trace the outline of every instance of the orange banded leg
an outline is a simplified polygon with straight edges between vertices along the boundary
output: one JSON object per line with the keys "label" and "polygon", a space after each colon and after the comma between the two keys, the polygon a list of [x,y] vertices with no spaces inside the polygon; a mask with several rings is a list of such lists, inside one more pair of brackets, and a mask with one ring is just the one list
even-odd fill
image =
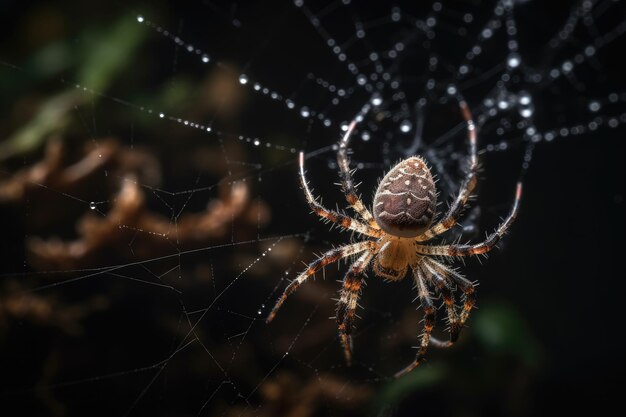
{"label": "orange banded leg", "polygon": [[449,324],[449,331],[450,335],[448,341],[441,341],[431,336],[431,344],[437,347],[446,348],[451,347],[457,340],[462,327],[457,313],[453,291],[453,284],[452,280],[442,275],[432,267],[425,262],[423,271],[427,277],[438,289],[442,295],[447,313]]}
{"label": "orange banded leg", "polygon": [[470,245],[458,245],[454,244],[450,245],[434,246],[416,245],[416,251],[421,254],[439,256],[446,256],[453,257],[479,255],[489,252],[500,240],[512,224],[517,214],[522,187],[521,183],[517,183],[516,195],[512,210],[509,215],[501,225],[481,243]]}
{"label": "orange banded leg", "polygon": [[266,320],[267,323],[271,322],[288,296],[293,292],[312,275],[325,266],[348,256],[365,251],[374,247],[375,243],[371,241],[365,241],[341,247],[328,251],[321,257],[309,264],[306,270],[304,271],[286,287],[283,293],[277,301],[275,305]]}
{"label": "orange banded leg", "polygon": [[347,154],[348,145],[350,137],[356,125],[356,120],[353,120],[350,124],[345,134],[339,144],[339,149],[337,155],[338,166],[340,170],[339,173],[346,199],[350,205],[363,219],[371,228],[379,229],[379,228],[372,215],[357,194],[355,185],[354,185],[349,167],[349,162]]}
{"label": "orange banded leg", "polygon": [[445,215],[441,220],[428,230],[422,234],[416,237],[415,241],[424,241],[429,240],[438,235],[443,233],[453,227],[457,222],[457,218],[460,214],[464,206],[467,202],[477,183],[478,162],[477,151],[477,141],[476,128],[471,113],[467,104],[463,99],[459,99],[459,105],[463,116],[467,125],[469,148],[469,162],[466,177],[459,190],[459,194],[453,202]]}
{"label": "orange banded leg", "polygon": [[462,329],[471,311],[474,307],[476,302],[476,291],[473,283],[454,270],[442,264],[431,259],[428,259],[426,263],[427,267],[434,269],[438,272],[445,278],[452,280],[460,288],[464,295],[463,300],[463,309],[459,318],[459,334]]}
{"label": "orange banded leg", "polygon": [[375,253],[374,251],[368,251],[359,257],[359,259],[353,263],[343,280],[343,287],[341,291],[336,313],[336,318],[338,326],[339,334],[348,366],[351,366],[352,350],[352,338],[353,322],[362,284],[364,279],[363,272],[371,260]]}
{"label": "orange banded leg", "polygon": [[435,324],[436,316],[436,309],[433,303],[426,285],[426,278],[422,270],[418,267],[413,269],[415,279],[419,297],[424,311],[424,320],[423,331],[421,335],[420,344],[415,360],[409,365],[395,374],[395,378],[405,375],[421,364],[425,356],[431,337],[432,330]]}
{"label": "orange banded leg", "polygon": [[332,222],[337,224],[343,228],[348,230],[352,230],[365,235],[378,238],[382,236],[383,232],[368,225],[359,222],[343,214],[325,208],[316,200],[309,188],[305,177],[304,168],[304,156],[303,152],[300,152],[299,157],[299,163],[300,169],[299,173],[301,184],[306,196],[307,201],[312,210],[318,215]]}

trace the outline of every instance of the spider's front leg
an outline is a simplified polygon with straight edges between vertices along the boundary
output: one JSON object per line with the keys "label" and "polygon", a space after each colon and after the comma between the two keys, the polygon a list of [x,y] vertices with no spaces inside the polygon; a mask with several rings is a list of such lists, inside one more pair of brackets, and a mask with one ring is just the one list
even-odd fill
{"label": "spider's front leg", "polygon": [[516,194],[512,209],[509,215],[501,225],[481,243],[470,245],[459,245],[455,244],[438,246],[416,245],[416,251],[421,254],[439,256],[457,257],[483,254],[489,252],[496,245],[512,224],[517,214],[518,210],[519,202],[521,198],[522,184],[518,182],[516,190]]}
{"label": "spider's front leg", "polygon": [[341,259],[364,251],[369,249],[370,250],[375,246],[375,242],[371,241],[364,241],[330,250],[321,257],[309,264],[306,270],[304,271],[288,285],[276,303],[266,320],[267,323],[271,322],[288,296],[293,292],[312,275],[325,266]]}
{"label": "spider's front leg", "polygon": [[354,185],[349,167],[349,162],[347,154],[348,145],[350,137],[356,125],[356,120],[353,120],[350,124],[345,134],[339,144],[339,148],[337,156],[338,165],[340,169],[339,173],[342,181],[343,190],[345,194],[346,199],[351,206],[367,223],[371,228],[380,229],[369,210],[365,206],[357,194],[355,185]]}
{"label": "spider's front leg", "polygon": [[476,128],[472,118],[471,113],[467,104],[463,99],[459,99],[459,105],[467,126],[469,146],[469,161],[466,176],[460,188],[457,196],[442,219],[428,230],[416,238],[416,241],[425,241],[443,233],[452,228],[457,222],[457,218],[467,202],[477,183],[478,164],[477,149],[477,141]]}
{"label": "spider's front leg", "polygon": [[360,292],[364,277],[363,272],[375,254],[375,250],[370,250],[359,257],[359,259],[352,264],[343,281],[343,287],[341,291],[336,313],[336,318],[338,325],[339,333],[347,364],[351,366],[352,336],[353,322]]}
{"label": "spider's front leg", "polygon": [[436,318],[436,309],[430,296],[430,294],[426,285],[426,278],[420,267],[414,267],[413,270],[419,297],[424,311],[424,320],[423,331],[421,335],[420,345],[414,361],[409,365],[394,375],[395,378],[405,375],[420,365],[424,358],[431,338],[431,333],[434,327]]}
{"label": "spider's front leg", "polygon": [[300,169],[299,174],[302,188],[305,193],[307,201],[312,210],[321,217],[325,218],[347,230],[352,230],[368,236],[377,238],[382,236],[383,232],[368,225],[359,222],[345,215],[332,210],[329,210],[322,206],[315,198],[309,188],[306,179],[304,169],[304,153],[300,151],[299,158],[299,163]]}

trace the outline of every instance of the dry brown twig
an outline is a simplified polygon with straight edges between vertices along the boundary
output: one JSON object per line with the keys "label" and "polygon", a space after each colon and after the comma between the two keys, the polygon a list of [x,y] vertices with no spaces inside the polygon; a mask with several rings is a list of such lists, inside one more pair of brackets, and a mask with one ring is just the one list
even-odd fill
{"label": "dry brown twig", "polygon": [[309,417],[317,414],[326,407],[336,410],[339,409],[356,414],[371,398],[373,394],[372,388],[364,383],[356,384],[337,375],[321,374],[306,381],[299,380],[295,374],[285,371],[279,373],[273,378],[265,382],[260,388],[260,394],[262,398],[262,406],[258,409],[251,410],[231,409],[228,415],[237,416],[257,416],[268,417],[273,416],[296,417]]}
{"label": "dry brown twig", "polygon": [[[73,269],[96,265],[98,261],[104,259],[122,261],[154,257],[176,248],[184,250],[230,235],[233,221],[246,215],[249,210],[259,210],[258,204],[250,204],[248,188],[245,183],[239,182],[223,188],[220,198],[209,203],[206,210],[200,213],[184,214],[174,222],[159,214],[146,210],[144,193],[134,179],[128,178],[122,182],[122,186],[106,216],[101,217],[91,212],[86,214],[77,223],[79,238],[72,241],[66,241],[56,238],[49,239],[33,238],[27,243],[33,265],[41,269]],[[132,252],[128,247],[132,241]],[[264,221],[268,216],[264,214]]]}

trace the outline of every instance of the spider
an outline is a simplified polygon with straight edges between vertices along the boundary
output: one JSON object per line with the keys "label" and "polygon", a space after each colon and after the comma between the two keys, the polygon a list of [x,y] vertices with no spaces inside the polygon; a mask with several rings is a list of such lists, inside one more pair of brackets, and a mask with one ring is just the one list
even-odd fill
{"label": "spider", "polygon": [[[395,374],[396,378],[410,372],[423,361],[429,344],[441,347],[450,347],[455,343],[475,303],[475,285],[448,265],[444,259],[484,254],[494,248],[516,218],[522,187],[518,182],[512,208],[509,215],[484,241],[474,244],[457,244],[429,245],[423,244],[452,228],[476,185],[478,166],[476,129],[468,106],[464,99],[458,98],[459,106],[467,127],[469,147],[468,168],[458,194],[443,217],[435,223],[437,191],[429,168],[421,157],[415,156],[401,161],[390,170],[380,182],[374,196],[372,215],[357,195],[351,176],[347,154],[349,138],[356,125],[355,119],[339,143],[337,156],[344,193],[349,204],[362,219],[357,220],[339,212],[327,209],[314,197],[308,186],[304,170],[304,153],[299,153],[299,178],[308,203],[314,213],[346,230],[350,230],[370,239],[345,245],[328,251],[312,263],[288,285],[265,321],[271,322],[288,296],[323,267],[347,257],[360,254],[350,267],[344,278],[336,313],[339,334],[347,364],[351,365],[353,322],[366,267],[371,263],[375,275],[390,281],[400,281],[411,270],[424,313],[424,323],[416,356],[413,362]],[[442,295],[449,322],[449,340],[441,341],[430,336],[435,323],[436,310],[431,293],[431,288]],[[457,288],[462,291],[463,308],[458,312],[454,293]]]}

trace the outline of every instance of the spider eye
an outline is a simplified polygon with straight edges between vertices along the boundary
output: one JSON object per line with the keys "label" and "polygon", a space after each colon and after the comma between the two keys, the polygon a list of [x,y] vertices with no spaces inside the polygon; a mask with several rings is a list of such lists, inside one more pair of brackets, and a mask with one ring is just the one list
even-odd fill
{"label": "spider eye", "polygon": [[376,192],[374,203],[374,217],[382,229],[386,232],[393,235],[407,238],[416,236],[428,229],[434,217],[436,205],[436,190],[430,170],[420,157],[412,157],[399,163],[383,178]]}

